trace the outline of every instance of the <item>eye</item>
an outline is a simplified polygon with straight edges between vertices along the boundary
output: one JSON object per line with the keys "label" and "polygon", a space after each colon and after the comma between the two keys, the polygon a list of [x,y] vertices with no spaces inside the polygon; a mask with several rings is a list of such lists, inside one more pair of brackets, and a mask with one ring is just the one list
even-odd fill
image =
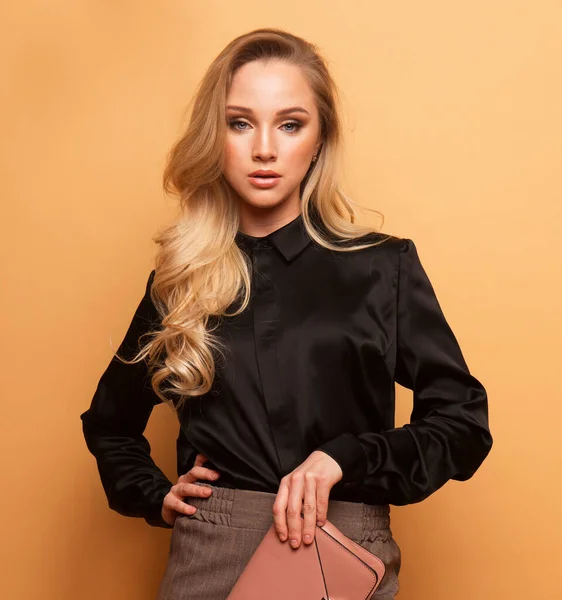
{"label": "eye", "polygon": [[229,123],[230,127],[235,130],[240,131],[242,131],[246,129],[244,128],[241,129],[234,126],[238,124],[248,125],[249,124],[244,121],[238,120],[231,120]]}
{"label": "eye", "polygon": [[[302,123],[295,121],[289,121],[291,122],[283,123],[282,127],[290,126],[290,129],[284,129],[288,133],[293,134],[299,131],[302,126]],[[234,119],[229,121],[230,128],[236,131],[244,131],[248,129],[247,127],[238,127],[238,125],[250,125],[245,121],[238,119]]]}
{"label": "eye", "polygon": [[289,125],[294,127],[287,132],[289,133],[296,133],[302,127],[302,123],[301,123],[297,121],[293,121],[285,123],[284,122],[283,127]]}

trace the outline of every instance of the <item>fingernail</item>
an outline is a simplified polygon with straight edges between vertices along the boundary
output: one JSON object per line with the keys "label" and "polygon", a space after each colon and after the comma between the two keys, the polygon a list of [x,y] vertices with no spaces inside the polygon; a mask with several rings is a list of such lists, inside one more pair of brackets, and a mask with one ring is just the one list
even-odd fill
{"label": "fingernail", "polygon": [[280,534],[280,539],[283,543],[287,538],[288,537],[284,534]]}
{"label": "fingernail", "polygon": [[307,535],[304,536],[304,541],[308,543],[312,540],[311,536],[307,534]]}
{"label": "fingernail", "polygon": [[298,543],[298,540],[296,539],[291,539],[291,541],[290,542],[292,547],[297,547]]}

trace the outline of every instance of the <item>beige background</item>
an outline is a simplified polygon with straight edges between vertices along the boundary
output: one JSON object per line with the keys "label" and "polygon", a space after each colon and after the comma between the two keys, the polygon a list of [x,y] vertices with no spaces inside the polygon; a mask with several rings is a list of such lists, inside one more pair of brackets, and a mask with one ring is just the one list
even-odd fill
{"label": "beige background", "polygon": [[[403,551],[401,600],[495,600],[499,598],[549,600],[561,597],[562,525],[560,514],[561,430],[561,315],[562,135],[561,6],[559,0],[476,0],[470,3],[431,0],[402,2],[285,0],[280,4],[251,1],[24,1],[5,3],[1,10],[2,254],[2,421],[2,598],[29,600],[153,599],[165,567],[170,533],[108,510],[92,456],[87,453],[79,420],[111,355],[109,339],[119,342],[142,294],[155,249],[150,236],[173,215],[173,203],[162,196],[160,180],[167,150],[180,130],[183,112],[204,69],[230,39],[259,26],[280,26],[317,42],[325,52],[344,95],[348,135],[347,188],[354,199],[385,214],[384,231],[413,238],[471,369],[488,387],[495,447],[472,481],[450,483],[421,504],[393,509],[393,531]],[[147,431],[157,463],[174,479],[176,423],[168,408],[155,409]],[[408,418],[411,394],[400,389],[399,424]]]}

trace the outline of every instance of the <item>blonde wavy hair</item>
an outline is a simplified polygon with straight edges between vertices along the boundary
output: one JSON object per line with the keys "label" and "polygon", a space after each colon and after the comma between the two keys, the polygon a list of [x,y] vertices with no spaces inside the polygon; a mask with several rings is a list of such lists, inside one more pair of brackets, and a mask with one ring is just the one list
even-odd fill
{"label": "blonde wavy hair", "polygon": [[[338,181],[342,157],[342,127],[337,89],[324,59],[315,45],[281,29],[261,28],[237,37],[226,46],[210,65],[196,91],[191,115],[185,132],[170,150],[163,176],[163,189],[179,199],[179,214],[173,223],[155,235],[153,239],[159,247],[155,260],[155,274],[149,295],[161,319],[161,328],[142,334],[150,339],[130,361],[118,356],[123,362],[132,363],[147,359],[153,392],[177,412],[189,397],[203,395],[210,391],[215,375],[215,351],[224,357],[224,346],[213,332],[220,324],[222,318],[238,315],[248,306],[251,290],[251,262],[234,241],[240,224],[235,192],[223,177],[224,150],[227,131],[226,102],[233,76],[240,67],[252,61],[282,60],[301,68],[313,92],[319,116],[322,145],[316,161],[312,163],[300,186],[303,222],[310,236],[317,243],[334,251],[353,251],[380,244],[388,238],[361,244],[345,243],[378,231],[372,227],[361,226],[355,223],[354,203],[341,191]],[[311,212],[316,212],[325,230],[315,227]],[[239,306],[233,313],[225,312],[236,302]]]}

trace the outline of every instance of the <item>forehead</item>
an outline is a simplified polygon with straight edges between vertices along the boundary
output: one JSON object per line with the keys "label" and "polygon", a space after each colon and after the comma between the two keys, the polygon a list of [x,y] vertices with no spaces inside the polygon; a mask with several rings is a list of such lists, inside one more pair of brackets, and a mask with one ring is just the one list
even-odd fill
{"label": "forehead", "polygon": [[278,60],[267,61],[253,61],[244,65],[237,70],[232,80],[232,84],[227,97],[227,103],[245,106],[252,109],[257,113],[286,107],[294,104],[298,104],[309,110],[313,110],[314,102],[313,92],[300,67]]}

